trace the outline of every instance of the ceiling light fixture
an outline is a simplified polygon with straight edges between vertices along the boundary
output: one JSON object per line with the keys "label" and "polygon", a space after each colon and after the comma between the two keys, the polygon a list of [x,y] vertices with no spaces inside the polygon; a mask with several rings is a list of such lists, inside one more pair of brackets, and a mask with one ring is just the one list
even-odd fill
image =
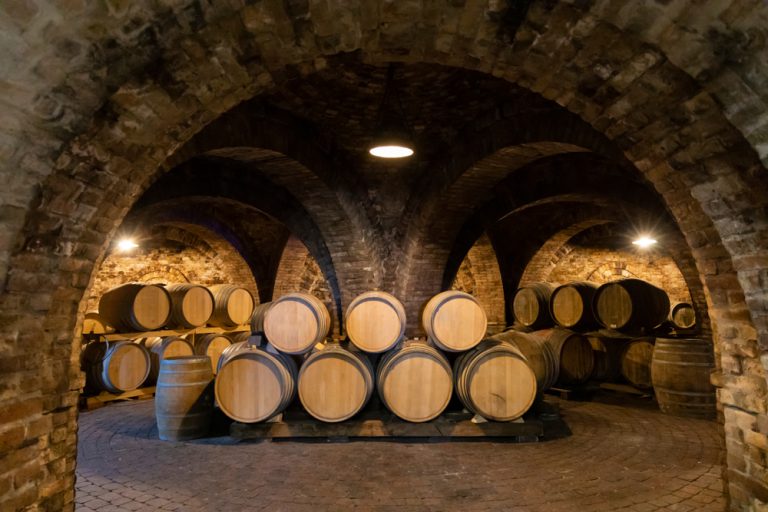
{"label": "ceiling light fixture", "polygon": [[414,154],[413,137],[410,129],[405,120],[405,116],[400,99],[396,92],[394,84],[394,65],[390,63],[387,73],[384,96],[378,114],[376,128],[372,143],[368,152],[375,157],[391,159],[405,158]]}
{"label": "ceiling light fixture", "polygon": [[140,246],[133,240],[128,238],[125,238],[118,241],[117,245],[117,249],[121,252],[127,252]]}
{"label": "ceiling light fixture", "polygon": [[657,240],[648,236],[641,236],[632,242],[634,246],[635,245],[643,249],[649,248],[657,243]]}

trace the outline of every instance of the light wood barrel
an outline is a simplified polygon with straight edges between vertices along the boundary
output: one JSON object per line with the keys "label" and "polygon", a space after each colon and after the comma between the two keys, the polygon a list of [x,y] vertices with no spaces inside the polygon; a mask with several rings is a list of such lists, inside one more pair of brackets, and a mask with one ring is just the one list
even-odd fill
{"label": "light wood barrel", "polygon": [[264,329],[264,320],[267,312],[272,306],[275,302],[268,302],[266,303],[262,303],[256,306],[251,317],[250,321],[251,333],[263,333]]}
{"label": "light wood barrel", "polygon": [[662,323],[667,317],[670,310],[669,299],[665,291],[639,279],[624,279],[604,284],[597,289],[593,301],[593,311],[598,321],[606,328],[630,332],[642,329],[651,329]]}
{"label": "light wood barrel", "polygon": [[102,390],[114,393],[120,393],[136,389],[144,383],[149,375],[151,363],[149,355],[144,347],[129,340],[120,340],[107,342],[95,341],[88,344],[83,350],[82,356],[83,366],[86,373],[86,385],[89,390]]}
{"label": "light wood barrel", "polygon": [[671,307],[668,319],[676,329],[689,329],[695,327],[696,319],[695,310],[691,304],[682,302],[678,302]]}
{"label": "light wood barrel", "polygon": [[452,396],[453,384],[452,370],[450,364],[443,354],[425,342],[409,340],[400,343],[396,348],[386,353],[379,362],[377,373],[377,385],[379,396],[386,407],[393,413],[402,419],[411,422],[423,422],[431,420],[440,415],[448,405]]}
{"label": "light wood barrel", "polygon": [[165,286],[171,298],[171,311],[168,323],[169,326],[175,328],[193,328],[205,325],[212,316],[214,308],[214,297],[210,290],[204,286],[186,283],[180,284],[170,284]]}
{"label": "light wood barrel", "polygon": [[243,331],[239,332],[230,333],[227,335],[231,342],[231,343],[248,342],[251,336],[250,332]]}
{"label": "light wood barrel", "polygon": [[143,345],[148,351],[150,356],[151,364],[150,372],[148,382],[156,382],[159,374],[160,365],[162,360],[167,357],[173,357],[190,356],[194,355],[194,350],[191,343],[184,338],[172,336],[166,337],[151,337],[141,339],[139,343]]}
{"label": "light wood barrel", "polygon": [[271,418],[283,411],[294,398],[296,390],[297,368],[293,360],[288,356],[280,353],[270,346],[262,348],[241,341],[226,348],[220,359],[215,385],[215,397],[220,409],[229,417],[239,422],[248,423],[260,422]]}
{"label": "light wood barrel", "polygon": [[224,350],[231,345],[233,341],[227,335],[216,333],[195,335],[194,344],[194,354],[202,356],[209,356],[212,372],[215,374],[218,367],[218,362],[221,355]]}
{"label": "light wood barrel", "polygon": [[580,334],[569,330],[557,328],[537,331],[532,334],[545,340],[551,347],[558,365],[558,372],[557,383],[566,386],[583,383],[589,379],[594,368],[594,357],[592,347],[587,338]]}
{"label": "light wood barrel", "polygon": [[99,302],[99,315],[107,322],[120,332],[145,331],[159,329],[167,323],[170,314],[171,306],[170,294],[160,285],[133,283],[128,283],[109,290],[102,295]]}
{"label": "light wood barrel", "polygon": [[558,368],[559,364],[551,346],[542,338],[534,335],[513,330],[509,330],[502,333],[496,334],[491,338],[512,344],[525,356],[527,363],[535,373],[537,380],[537,389],[541,392],[551,387],[556,383],[558,376]]}
{"label": "light wood barrel", "polygon": [[255,305],[255,301],[251,293],[247,290],[239,286],[223,284],[208,287],[214,298],[214,310],[212,315],[208,321],[209,324],[222,327],[234,327],[248,323],[252,315]]}
{"label": "light wood barrel", "polygon": [[82,331],[83,334],[105,334],[114,332],[114,328],[105,321],[97,312],[93,311],[85,314],[83,322]]}
{"label": "light wood barrel", "polygon": [[461,355],[456,361],[454,367],[454,375],[457,396],[468,410],[487,419],[497,421],[510,421],[521,417],[533,404],[537,394],[537,379],[535,373],[527,363],[524,355],[514,345],[495,339],[486,339],[473,349]]}
{"label": "light wood barrel", "polygon": [[710,382],[710,373],[715,368],[713,349],[711,342],[699,339],[673,339],[657,338],[652,356],[651,374],[654,391],[661,410],[666,413],[675,415],[711,419],[716,417],[716,390]]}
{"label": "light wood barrel", "polygon": [[372,353],[379,353],[392,349],[404,336],[406,325],[406,315],[402,303],[396,298],[388,293],[377,291],[370,291],[360,295],[353,300],[347,309],[345,317],[345,328],[350,341],[361,350]]}
{"label": "light wood barrel", "polygon": [[167,357],[162,361],[156,386],[155,411],[160,440],[177,441],[204,437],[209,431],[213,412],[213,376],[210,359],[206,356]]}
{"label": "light wood barrel", "polygon": [[598,323],[594,316],[592,309],[592,302],[598,285],[588,282],[573,282],[555,288],[550,297],[550,312],[555,323],[564,328],[576,330],[585,330],[597,327]]}
{"label": "light wood barrel", "polygon": [[653,386],[651,372],[652,359],[654,350],[654,338],[641,338],[630,341],[623,353],[621,365],[621,372],[623,377],[633,385],[639,389],[651,389]]}
{"label": "light wood barrel", "polygon": [[518,322],[524,326],[533,329],[542,329],[552,326],[554,323],[551,316],[549,305],[554,286],[548,283],[535,283],[520,288],[515,292],[512,303],[512,307],[514,315]]}
{"label": "light wood barrel", "polygon": [[301,293],[290,293],[258,309],[258,314],[252,318],[251,324],[261,326],[268,341],[279,351],[290,354],[300,354],[308,352],[318,343],[325,339],[331,327],[331,317],[325,305],[318,299],[312,295]]}
{"label": "light wood barrel", "polygon": [[422,313],[422,324],[429,338],[441,349],[452,352],[459,352],[471,349],[475,346],[484,338],[487,328],[487,318],[483,309],[474,297],[464,292],[452,290],[437,294],[428,301]]}
{"label": "light wood barrel", "polygon": [[606,338],[595,336],[587,336],[593,350],[594,362],[594,366],[592,377],[595,381],[614,382],[620,379],[621,375],[622,358],[629,340],[614,338]]}
{"label": "light wood barrel", "polygon": [[374,385],[373,367],[367,357],[361,353],[345,349],[337,343],[327,343],[316,347],[307,357],[301,366],[298,378],[298,394],[301,402],[307,412],[317,419],[326,422],[339,422],[350,418],[359,412],[367,403],[373,393]]}

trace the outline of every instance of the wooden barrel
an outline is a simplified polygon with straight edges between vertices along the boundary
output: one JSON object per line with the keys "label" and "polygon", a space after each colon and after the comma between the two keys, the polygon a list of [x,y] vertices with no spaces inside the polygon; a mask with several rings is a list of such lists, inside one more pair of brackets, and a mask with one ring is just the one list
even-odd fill
{"label": "wooden barrel", "polygon": [[402,419],[411,422],[423,422],[431,420],[440,415],[448,405],[452,395],[453,383],[452,370],[449,362],[438,350],[423,341],[408,340],[401,343],[394,349],[386,353],[379,362],[377,373],[377,389],[383,404],[393,413]]}
{"label": "wooden barrel", "polygon": [[525,356],[527,363],[535,373],[537,380],[537,388],[540,393],[553,386],[557,382],[559,364],[553,351],[551,346],[542,338],[534,335],[514,330],[510,330],[497,334],[491,338],[512,344]]}
{"label": "wooden barrel", "polygon": [[454,367],[454,377],[457,396],[468,410],[487,419],[497,421],[510,421],[520,417],[532,406],[537,394],[537,377],[526,361],[525,356],[514,345],[495,339],[486,339],[471,350],[464,353],[456,361]]}
{"label": "wooden barrel", "polygon": [[651,329],[662,323],[667,317],[670,310],[669,299],[665,291],[639,279],[624,279],[604,284],[597,289],[593,301],[593,311],[598,321],[606,328],[630,332],[642,329]]}
{"label": "wooden barrel", "polygon": [[214,310],[212,315],[208,321],[209,324],[222,327],[234,327],[248,323],[252,315],[255,305],[255,301],[251,293],[244,288],[238,286],[226,284],[221,284],[208,287],[214,298]]}
{"label": "wooden barrel", "polygon": [[264,329],[264,319],[269,308],[275,303],[271,302],[261,303],[255,307],[250,320],[251,333],[263,333]]}
{"label": "wooden barrel", "polygon": [[251,333],[246,331],[240,332],[234,332],[227,335],[231,342],[231,343],[248,342],[251,337]]}
{"label": "wooden barrel", "polygon": [[280,353],[268,344],[264,349],[244,342],[233,344],[224,351],[220,359],[215,385],[215,397],[220,409],[229,417],[239,422],[248,423],[260,422],[271,418],[283,411],[294,398],[296,390],[297,369],[295,363],[290,357]]}
{"label": "wooden barrel", "polygon": [[564,329],[557,328],[537,331],[531,334],[541,337],[550,345],[558,363],[557,384],[568,386],[585,382],[589,379],[594,368],[594,358],[591,344],[583,335]]}
{"label": "wooden barrel", "polygon": [[592,302],[598,285],[588,282],[573,282],[555,288],[550,297],[550,312],[555,323],[564,328],[583,331],[597,327],[598,323],[594,316],[592,309]]}
{"label": "wooden barrel", "polygon": [[170,284],[165,286],[171,298],[171,311],[167,326],[174,328],[193,328],[205,325],[208,321],[213,313],[214,305],[214,297],[210,290],[204,286],[193,284],[186,283],[182,284]]}
{"label": "wooden barrel", "polygon": [[166,324],[170,315],[171,305],[170,294],[160,285],[133,283],[128,283],[109,290],[102,295],[99,302],[99,315],[107,322],[120,332],[157,330]]}
{"label": "wooden barrel", "polygon": [[324,340],[331,328],[331,317],[325,305],[318,299],[312,295],[301,293],[292,293],[283,296],[264,307],[260,307],[251,320],[251,325],[261,326],[268,341],[279,351],[290,354],[300,354],[308,352],[318,343]]}
{"label": "wooden barrel", "polygon": [[120,340],[107,342],[95,341],[88,344],[83,350],[82,356],[83,366],[86,373],[86,387],[91,390],[102,390],[114,393],[120,393],[136,389],[144,383],[149,375],[151,364],[149,355],[144,347],[129,340]]}
{"label": "wooden barrel", "polygon": [[554,289],[553,285],[546,283],[535,283],[520,288],[515,292],[512,303],[513,314],[515,318],[521,325],[534,329],[541,329],[549,327],[553,325],[553,321],[551,315],[549,305],[551,295]]}
{"label": "wooden barrel", "polygon": [[159,374],[160,366],[162,360],[167,357],[173,357],[190,356],[194,355],[194,350],[190,342],[183,338],[174,336],[166,337],[151,337],[141,339],[139,343],[147,349],[150,355],[151,365],[148,382],[156,382]]}
{"label": "wooden barrel", "polygon": [[196,335],[194,341],[194,354],[202,356],[209,356],[212,372],[215,374],[218,367],[218,361],[223,351],[232,344],[232,340],[227,335],[215,333]]}
{"label": "wooden barrel", "polygon": [[441,349],[452,352],[458,352],[470,349],[477,345],[484,337],[487,329],[487,320],[485,312],[475,298],[468,294],[460,291],[451,290],[437,294],[428,301],[422,313],[422,324],[429,338]]}
{"label": "wooden barrel", "polygon": [[155,411],[160,440],[177,441],[204,437],[209,431],[213,412],[213,377],[210,358],[206,356],[186,356],[182,357],[168,357],[162,361],[156,386]]}
{"label": "wooden barrel", "polygon": [[339,422],[350,418],[359,412],[367,403],[373,393],[374,385],[373,367],[367,357],[359,352],[348,350],[337,343],[328,343],[318,346],[309,354],[301,366],[298,378],[298,394],[301,402],[307,412],[317,419],[326,422]]}
{"label": "wooden barrel", "polygon": [[85,314],[83,322],[82,331],[83,334],[105,334],[114,332],[114,328],[105,321],[97,312],[93,311]]}
{"label": "wooden barrel", "polygon": [[599,381],[610,382],[614,382],[620,379],[621,373],[622,360],[628,341],[628,340],[617,338],[606,338],[595,336],[587,336],[593,350],[594,362],[594,368],[592,374],[592,379]]}
{"label": "wooden barrel", "polygon": [[621,370],[622,376],[633,385],[639,389],[647,390],[653,387],[651,372],[652,359],[654,350],[654,338],[638,338],[629,342],[622,355]]}
{"label": "wooden barrel", "polygon": [[695,327],[696,319],[695,310],[691,304],[682,302],[678,302],[671,307],[668,319],[675,328],[680,329],[689,329]]}
{"label": "wooden barrel", "polygon": [[362,351],[374,353],[379,353],[392,349],[404,336],[406,325],[406,317],[404,307],[398,299],[388,293],[377,291],[370,291],[360,295],[353,300],[347,309],[345,317],[345,328],[350,341]]}
{"label": "wooden barrel", "polygon": [[715,389],[710,381],[710,374],[714,367],[714,356],[711,342],[699,339],[673,339],[657,338],[652,358],[651,376],[655,394],[661,410],[666,413],[675,415],[711,419],[716,417],[716,396]]}

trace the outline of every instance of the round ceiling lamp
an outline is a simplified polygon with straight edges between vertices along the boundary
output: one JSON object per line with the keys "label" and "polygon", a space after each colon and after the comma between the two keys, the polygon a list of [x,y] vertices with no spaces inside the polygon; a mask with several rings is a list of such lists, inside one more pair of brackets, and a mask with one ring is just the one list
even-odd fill
{"label": "round ceiling lamp", "polygon": [[406,122],[403,108],[394,86],[394,65],[390,64],[388,68],[384,97],[380,106],[377,121],[377,125],[372,142],[368,150],[371,155],[379,158],[396,159],[412,156],[414,152],[413,136]]}

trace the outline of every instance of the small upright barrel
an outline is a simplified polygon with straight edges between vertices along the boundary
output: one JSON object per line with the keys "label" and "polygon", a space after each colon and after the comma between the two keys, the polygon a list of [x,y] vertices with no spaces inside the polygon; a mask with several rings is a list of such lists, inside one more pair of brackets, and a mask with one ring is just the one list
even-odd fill
{"label": "small upright barrel", "polygon": [[675,328],[680,329],[690,329],[695,326],[696,320],[695,310],[691,304],[682,302],[678,302],[671,307],[668,319]]}
{"label": "small upright barrel", "polygon": [[545,340],[551,347],[558,365],[558,373],[557,382],[562,385],[572,385],[586,382],[590,377],[594,368],[594,357],[591,345],[584,335],[568,330],[555,328],[546,330],[537,331],[532,334]]}
{"label": "small upright barrel", "polygon": [[195,354],[192,345],[188,341],[183,338],[171,336],[165,337],[155,337],[143,338],[140,342],[149,352],[151,363],[151,367],[148,382],[156,382],[159,372],[161,361],[167,357],[172,357],[191,356]]}
{"label": "small upright barrel", "polygon": [[120,393],[136,389],[146,381],[150,371],[150,357],[144,347],[129,340],[120,340],[107,342],[95,341],[88,344],[83,350],[82,357],[83,367],[86,373],[86,388],[93,390],[102,390],[114,393]]}
{"label": "small upright barrel", "polygon": [[215,385],[215,393],[216,401],[223,413],[236,421],[247,423],[253,423],[267,420],[282,412],[294,398],[296,390],[297,369],[295,363],[290,357],[280,353],[268,345],[262,348],[243,342],[238,342],[225,349],[220,359]]}
{"label": "small upright barrel", "polygon": [[194,439],[205,436],[209,432],[213,411],[213,377],[210,360],[207,356],[168,357],[162,361],[156,386],[155,411],[160,440],[175,441]]}
{"label": "small upright barrel", "polygon": [[350,341],[361,350],[372,353],[379,353],[389,350],[402,339],[405,332],[406,322],[405,310],[401,302],[396,298],[388,293],[377,291],[369,291],[358,296],[350,303],[345,316],[345,328]]}
{"label": "small upright barrel", "polygon": [[114,332],[114,328],[110,325],[95,311],[92,311],[85,314],[82,327],[82,334],[105,334]]}
{"label": "small upright barrel", "polygon": [[448,405],[452,396],[453,384],[452,370],[450,364],[443,354],[425,342],[414,340],[406,340],[384,355],[379,363],[377,371],[377,389],[383,404],[393,413],[405,421],[414,422],[424,422],[432,420],[441,414]]}
{"label": "small upright barrel", "polygon": [[104,293],[100,299],[98,308],[99,316],[120,332],[147,331],[159,329],[167,323],[171,308],[171,299],[167,291],[161,285],[134,283],[128,283],[111,289]]}
{"label": "small upright barrel", "polygon": [[165,286],[171,298],[171,311],[167,326],[174,328],[193,328],[205,325],[213,314],[214,304],[214,297],[210,290],[204,286],[187,283],[180,284],[169,284]]}
{"label": "small upright barrel", "polygon": [[301,367],[298,377],[298,392],[301,403],[309,414],[323,422],[339,422],[351,418],[365,406],[373,393],[374,385],[373,367],[367,357],[359,352],[348,350],[337,343],[327,343],[315,348],[306,358]]}
{"label": "small upright barrel", "polygon": [[221,284],[208,287],[214,298],[214,310],[212,315],[208,321],[211,325],[222,327],[234,327],[248,323],[254,310],[255,301],[252,295],[249,291],[242,287],[228,284]]}
{"label": "small upright barrel", "polygon": [[653,384],[651,376],[651,368],[654,349],[654,338],[640,338],[631,340],[623,352],[621,367],[621,372],[623,377],[638,389],[644,390],[648,390],[652,388]]}
{"label": "small upright barrel", "polygon": [[438,293],[427,302],[422,313],[422,324],[429,338],[441,349],[452,352],[459,352],[471,349],[475,346],[484,338],[487,328],[487,317],[482,307],[474,297],[466,293],[454,290]]}
{"label": "small upright barrel", "polygon": [[461,355],[456,361],[454,367],[454,376],[457,396],[468,410],[487,419],[495,421],[510,421],[520,417],[532,406],[537,394],[537,382],[536,375],[527,363],[524,355],[514,345],[495,339],[486,339],[472,349]]}
{"label": "small upright barrel", "polygon": [[323,303],[314,296],[303,293],[292,293],[282,296],[277,300],[259,307],[251,319],[252,328],[256,326],[255,332],[263,331],[268,340],[277,350],[289,354],[302,354],[308,352],[318,343],[325,339],[331,327],[331,320],[329,312]]}
{"label": "small upright barrel", "polygon": [[492,336],[492,339],[500,340],[513,345],[525,356],[527,363],[536,374],[538,391],[542,392],[551,387],[556,383],[558,376],[558,370],[559,364],[551,346],[542,338],[534,335],[513,330],[509,330]]}
{"label": "small upright barrel", "polygon": [[553,320],[560,326],[567,329],[582,331],[597,327],[598,323],[594,316],[592,309],[592,302],[598,286],[592,282],[572,282],[555,288],[550,299],[550,310]]}
{"label": "small upright barrel", "polygon": [[593,310],[598,321],[606,328],[630,332],[642,329],[651,329],[661,324],[667,317],[670,310],[669,298],[665,291],[639,279],[623,279],[617,281],[606,283],[599,287],[595,294],[593,301]]}
{"label": "small upright barrel", "polygon": [[223,351],[233,343],[229,337],[223,334],[215,333],[209,333],[211,334],[196,335],[194,341],[194,354],[202,356],[209,356],[212,370],[215,375],[219,359]]}
{"label": "small upright barrel", "polygon": [[656,398],[662,412],[674,415],[710,419],[716,417],[716,396],[715,389],[710,381],[710,373],[715,369],[712,342],[700,339],[673,339],[657,338],[652,358],[651,376]]}
{"label": "small upright barrel", "polygon": [[512,302],[512,307],[514,316],[517,321],[524,326],[533,329],[541,329],[549,327],[553,325],[553,321],[551,315],[549,305],[551,296],[554,288],[550,283],[535,283],[519,288],[515,293]]}

